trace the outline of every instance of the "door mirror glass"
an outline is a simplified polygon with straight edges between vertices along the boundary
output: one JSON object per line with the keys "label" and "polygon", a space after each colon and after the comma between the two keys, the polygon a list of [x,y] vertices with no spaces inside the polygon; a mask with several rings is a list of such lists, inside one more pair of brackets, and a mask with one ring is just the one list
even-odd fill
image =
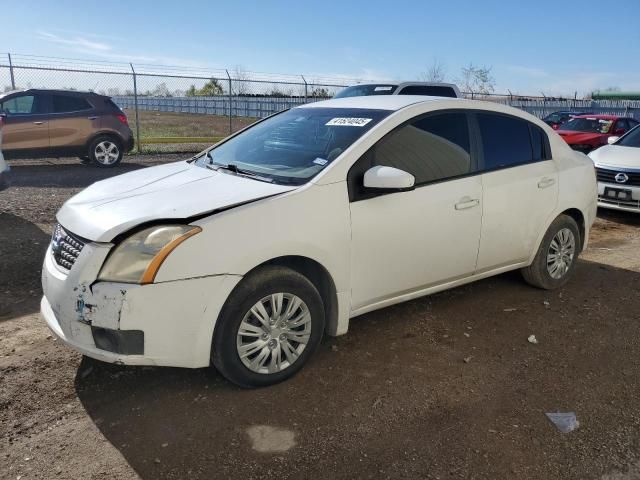
{"label": "door mirror glass", "polygon": [[393,167],[383,166],[374,166],[365,172],[364,179],[364,187],[370,189],[378,189],[404,191],[413,189],[415,182],[415,177],[411,174],[405,171]]}
{"label": "door mirror glass", "polygon": [[619,140],[620,136],[611,136],[609,137],[608,138],[608,143],[609,145],[613,144]]}

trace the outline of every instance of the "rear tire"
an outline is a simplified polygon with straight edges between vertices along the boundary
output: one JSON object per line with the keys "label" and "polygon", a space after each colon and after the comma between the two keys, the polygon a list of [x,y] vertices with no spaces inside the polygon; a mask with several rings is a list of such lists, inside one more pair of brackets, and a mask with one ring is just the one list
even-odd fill
{"label": "rear tire", "polygon": [[288,379],[300,370],[318,347],[324,331],[325,311],[321,297],[314,285],[308,278],[290,268],[279,266],[268,266],[260,268],[244,279],[232,292],[220,313],[212,344],[212,363],[223,376],[240,387],[249,388],[268,386]]}
{"label": "rear tire", "polygon": [[106,135],[100,135],[90,142],[88,152],[88,156],[93,163],[102,168],[110,168],[115,166],[121,162],[124,153],[122,143],[120,140],[112,136]]}
{"label": "rear tire", "polygon": [[522,269],[521,272],[526,282],[535,287],[549,290],[558,288],[566,284],[573,273],[582,243],[578,226],[572,217],[562,214],[551,223],[540,245],[537,253],[531,265]]}

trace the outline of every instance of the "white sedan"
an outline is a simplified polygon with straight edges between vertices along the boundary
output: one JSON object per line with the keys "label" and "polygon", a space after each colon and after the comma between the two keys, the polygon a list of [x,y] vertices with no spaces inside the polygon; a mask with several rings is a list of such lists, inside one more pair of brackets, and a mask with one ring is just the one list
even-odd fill
{"label": "white sedan", "polygon": [[596,167],[598,184],[598,205],[605,208],[634,212],[640,213],[640,126],[637,126],[622,137],[610,137],[609,144],[589,153]]}
{"label": "white sedan", "polygon": [[521,269],[526,282],[546,290],[563,286],[572,274],[578,255],[585,246],[596,212],[596,180],[591,160],[573,150],[543,122],[522,111],[493,103],[411,96],[379,96],[336,99],[294,108],[263,120],[191,159],[132,172],[96,183],[66,202],[57,215],[58,224],[44,261],[42,313],[51,330],[66,343],[92,358],[121,364],[205,367],[213,363],[226,378],[244,387],[269,385],[290,377],[306,363],[324,335],[345,335],[351,317],[514,269]]}

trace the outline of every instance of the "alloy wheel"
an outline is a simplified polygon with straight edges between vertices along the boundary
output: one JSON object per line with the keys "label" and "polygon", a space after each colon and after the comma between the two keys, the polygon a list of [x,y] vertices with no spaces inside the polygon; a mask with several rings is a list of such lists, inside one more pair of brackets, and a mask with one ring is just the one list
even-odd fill
{"label": "alloy wheel", "polygon": [[114,163],[118,160],[120,152],[118,146],[113,142],[108,140],[104,140],[96,145],[94,153],[96,161],[103,165],[110,165]]}

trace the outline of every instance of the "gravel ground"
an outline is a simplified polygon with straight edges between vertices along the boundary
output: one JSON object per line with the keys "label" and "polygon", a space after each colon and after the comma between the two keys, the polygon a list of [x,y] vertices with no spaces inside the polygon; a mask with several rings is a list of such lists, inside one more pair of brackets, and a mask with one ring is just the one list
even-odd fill
{"label": "gravel ground", "polygon": [[[113,366],[86,359],[54,340],[38,316],[40,266],[57,209],[70,196],[97,179],[183,157],[165,155],[132,157],[114,170],[101,170],[69,160],[13,162],[14,186],[0,194],[0,478],[14,479],[303,478],[358,478],[591,479],[624,480],[640,478],[640,245],[640,217],[600,212],[588,250],[583,254],[571,283],[559,291],[547,292],[528,287],[514,272],[368,314],[353,320],[348,336],[325,339],[309,365],[293,380],[267,389],[243,391],[227,383],[212,369],[191,370]],[[561,434],[546,418],[544,412],[575,411],[581,426],[571,433]],[[539,344],[526,341],[533,333]]]}

